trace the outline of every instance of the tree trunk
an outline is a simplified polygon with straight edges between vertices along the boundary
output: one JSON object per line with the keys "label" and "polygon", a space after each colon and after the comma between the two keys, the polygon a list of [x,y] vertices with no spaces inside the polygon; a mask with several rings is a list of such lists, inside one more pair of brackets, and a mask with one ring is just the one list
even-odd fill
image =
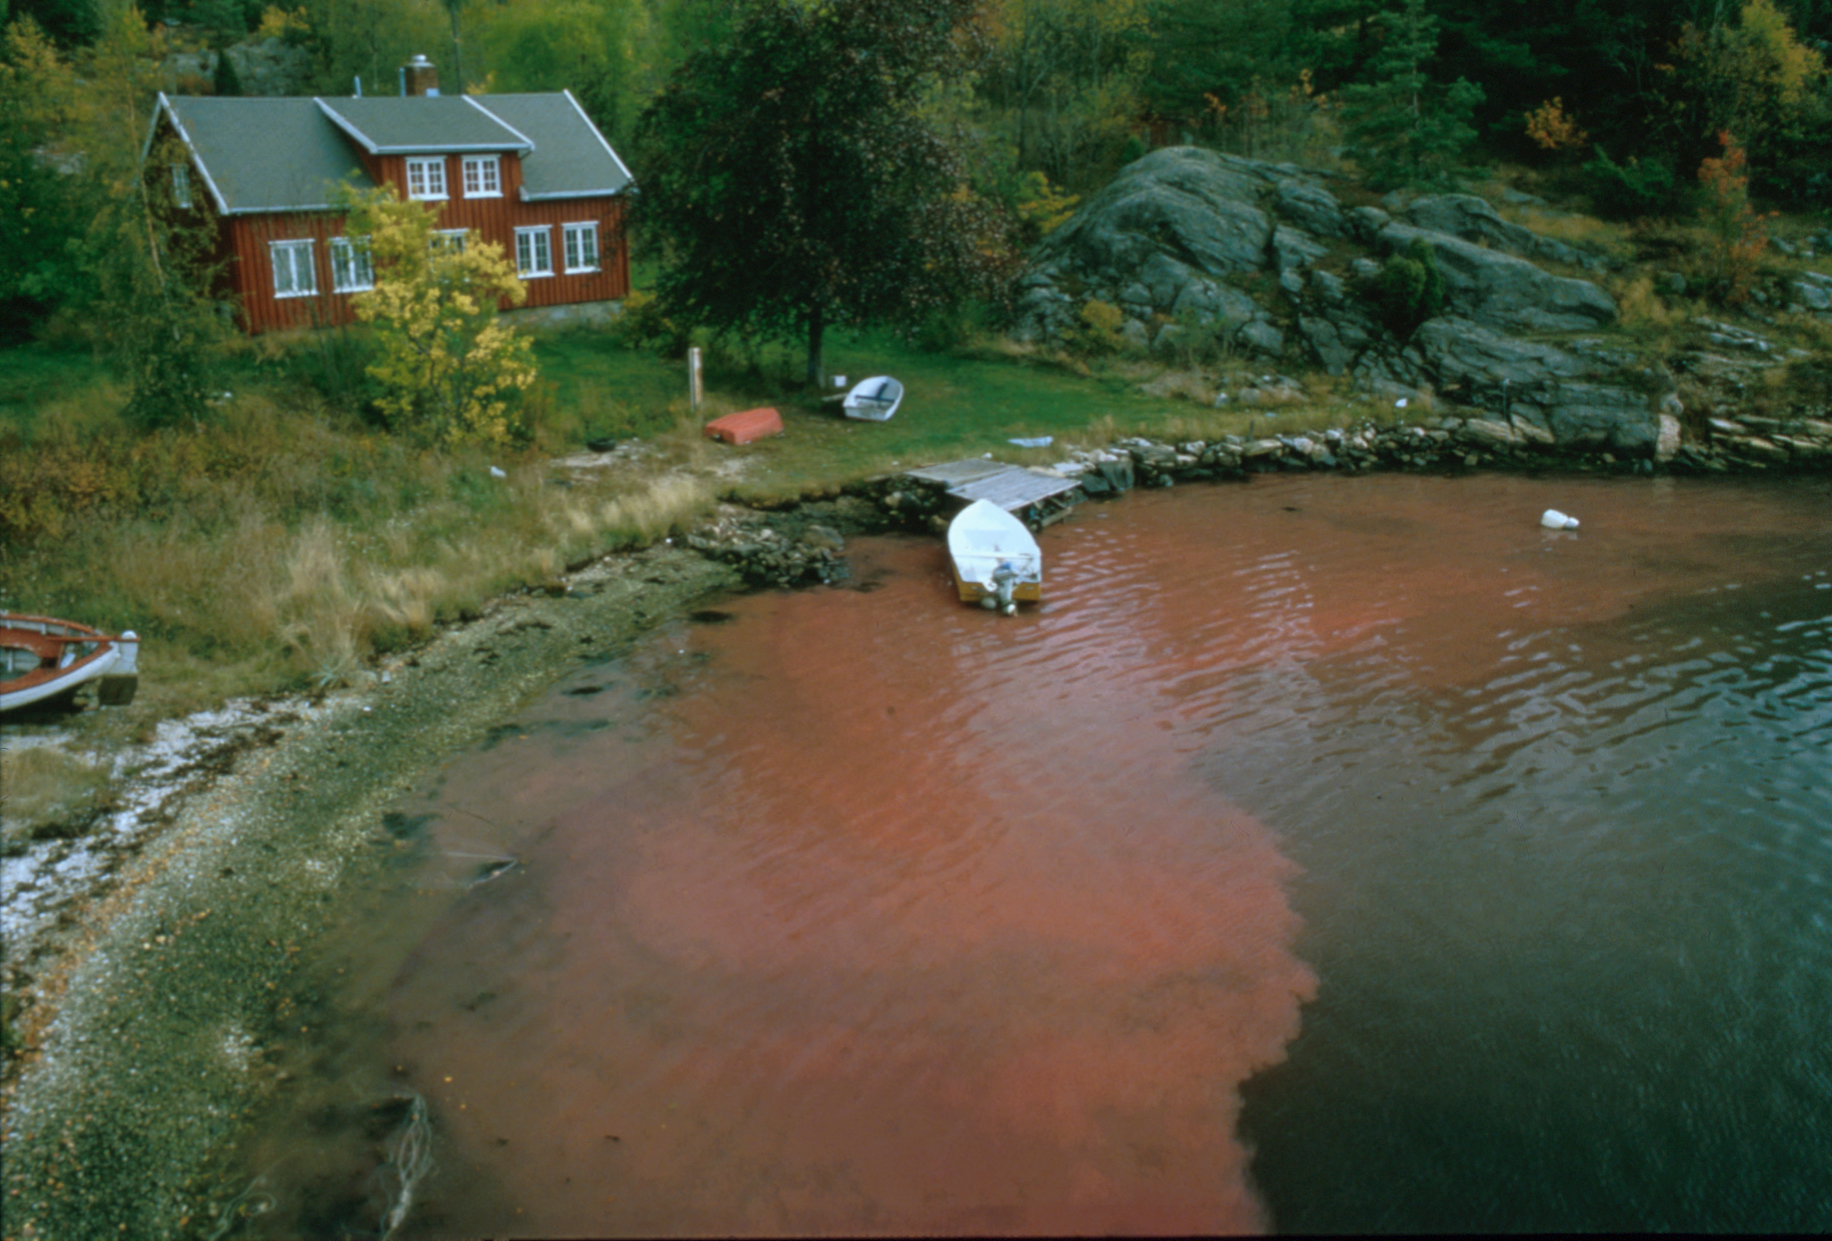
{"label": "tree trunk", "polygon": [[808,318],[808,361],[807,382],[810,388],[818,388],[822,381],[822,351],[824,331],[824,306],[818,302],[809,309]]}

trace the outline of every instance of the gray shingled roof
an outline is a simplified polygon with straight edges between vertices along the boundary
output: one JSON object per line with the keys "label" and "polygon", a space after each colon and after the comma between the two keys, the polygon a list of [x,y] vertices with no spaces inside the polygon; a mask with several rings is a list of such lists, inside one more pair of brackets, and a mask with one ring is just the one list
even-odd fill
{"label": "gray shingled roof", "polygon": [[467,96],[352,97],[348,98],[321,98],[315,101],[328,117],[372,154],[404,154],[526,150],[531,144],[529,138],[471,103]]}
{"label": "gray shingled roof", "polygon": [[193,154],[219,210],[226,214],[330,207],[335,186],[347,178],[360,189],[373,187],[355,150],[308,98],[208,97],[161,97]]}
{"label": "gray shingled roof", "polygon": [[534,200],[615,194],[631,186],[631,174],[568,92],[481,96],[328,98],[160,97],[161,108],[177,124],[220,211],[227,214],[330,208],[335,185],[347,179],[360,189],[374,185],[361,166],[359,146],[380,154],[480,151],[520,152],[523,160],[523,198]]}
{"label": "gray shingled roof", "polygon": [[631,173],[585,115],[569,91],[556,93],[487,95],[474,99],[477,104],[535,141],[535,149],[523,157],[523,198],[530,200],[612,194],[624,190],[632,181]]}

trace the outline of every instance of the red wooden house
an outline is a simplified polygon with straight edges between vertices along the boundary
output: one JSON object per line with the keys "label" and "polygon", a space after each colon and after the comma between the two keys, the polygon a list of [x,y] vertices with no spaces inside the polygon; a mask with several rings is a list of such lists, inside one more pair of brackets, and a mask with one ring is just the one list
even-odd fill
{"label": "red wooden house", "polygon": [[403,76],[410,92],[401,96],[338,98],[160,97],[146,150],[181,152],[168,169],[178,204],[214,212],[228,285],[248,333],[348,322],[351,295],[372,285],[367,254],[344,235],[333,193],[341,182],[363,189],[387,183],[400,195],[439,204],[438,228],[501,244],[527,289],[527,308],[621,300],[630,290],[623,215],[632,175],[570,93],[440,96],[431,66],[419,57]]}

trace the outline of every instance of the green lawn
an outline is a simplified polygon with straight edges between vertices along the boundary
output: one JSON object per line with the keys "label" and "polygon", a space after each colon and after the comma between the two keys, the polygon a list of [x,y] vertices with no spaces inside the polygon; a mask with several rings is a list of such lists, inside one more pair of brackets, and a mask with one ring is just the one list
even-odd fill
{"label": "green lawn", "polygon": [[[826,370],[853,383],[876,374],[893,374],[907,390],[898,414],[886,424],[848,420],[840,414],[837,387],[812,394],[796,381],[803,365],[799,352],[770,348],[752,365],[711,359],[705,377],[706,403],[697,421],[764,404],[778,408],[786,424],[784,436],[717,452],[743,453],[752,460],[733,498],[772,500],[823,490],[894,469],[989,452],[1018,463],[1060,459],[1065,443],[1103,443],[1124,434],[1210,436],[1273,425],[1264,413],[1215,411],[1188,401],[1148,396],[1139,391],[1140,374],[1121,366],[1085,374],[1058,363],[986,353],[937,353],[918,350],[890,333],[835,332],[826,343]],[[687,417],[687,363],[619,349],[598,335],[577,333],[543,339],[538,350],[544,376],[571,414],[565,437],[576,443],[595,435],[652,435],[675,428]],[[1281,429],[1343,421],[1344,410],[1323,404],[1280,416]],[[1058,442],[1051,450],[1026,450],[1009,444],[1009,439],[1051,436]]]}
{"label": "green lawn", "polygon": [[19,428],[30,423],[37,410],[53,401],[93,385],[97,369],[95,358],[89,349],[60,348],[40,342],[0,350],[0,425],[0,429]]}

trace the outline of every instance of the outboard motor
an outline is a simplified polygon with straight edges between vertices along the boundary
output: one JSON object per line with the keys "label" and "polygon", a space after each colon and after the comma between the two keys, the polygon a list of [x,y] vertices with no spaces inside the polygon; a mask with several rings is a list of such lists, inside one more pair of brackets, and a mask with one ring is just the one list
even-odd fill
{"label": "outboard motor", "polygon": [[1017,609],[1014,594],[1019,581],[1018,571],[1007,561],[1001,561],[993,573],[993,583],[995,607],[1008,616],[1015,615]]}

